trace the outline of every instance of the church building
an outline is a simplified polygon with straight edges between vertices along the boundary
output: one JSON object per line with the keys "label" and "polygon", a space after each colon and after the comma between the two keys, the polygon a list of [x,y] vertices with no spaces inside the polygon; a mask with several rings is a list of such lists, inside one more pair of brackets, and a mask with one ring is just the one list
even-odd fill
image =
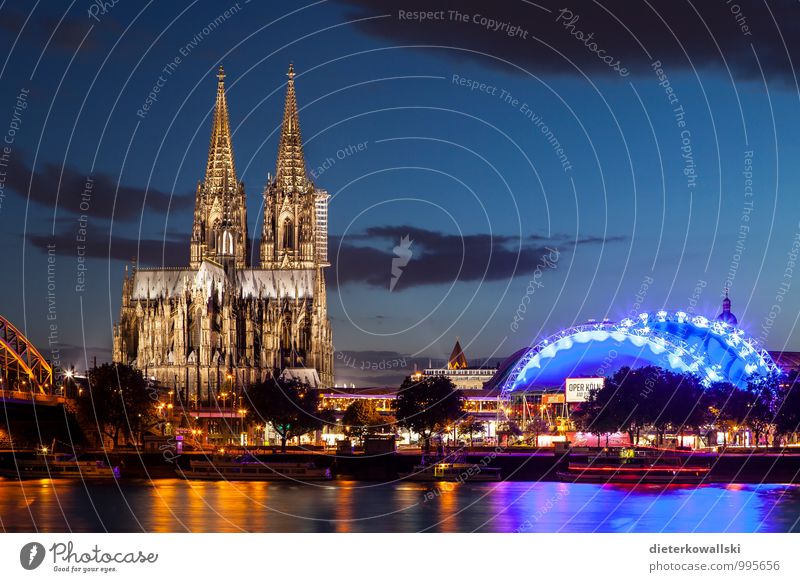
{"label": "church building", "polygon": [[328,194],[311,183],[306,172],[295,91],[295,72],[290,64],[284,112],[275,175],[267,178],[258,262],[251,266],[245,190],[236,174],[222,66],[219,70],[207,165],[204,178],[197,188],[188,267],[126,269],[119,322],[114,329],[113,360],[134,366],[166,386],[173,386],[190,401],[209,401],[218,394],[237,391],[272,374],[286,374],[320,388],[333,385],[333,349],[331,328],[327,312],[324,270],[327,265],[327,224]]}

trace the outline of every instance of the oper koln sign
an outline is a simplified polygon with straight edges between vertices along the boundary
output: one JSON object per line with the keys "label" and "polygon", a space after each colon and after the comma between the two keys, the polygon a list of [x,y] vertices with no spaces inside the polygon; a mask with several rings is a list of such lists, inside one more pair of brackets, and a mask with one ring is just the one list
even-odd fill
{"label": "oper koln sign", "polygon": [[578,403],[587,401],[592,390],[601,390],[604,384],[604,378],[568,378],[565,382],[565,395],[567,403]]}

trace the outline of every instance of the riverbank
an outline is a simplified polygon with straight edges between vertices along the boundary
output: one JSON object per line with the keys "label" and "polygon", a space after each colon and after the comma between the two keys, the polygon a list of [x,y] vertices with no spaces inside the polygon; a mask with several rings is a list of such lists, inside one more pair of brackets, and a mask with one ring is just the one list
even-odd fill
{"label": "riverbank", "polygon": [[[411,470],[423,460],[419,452],[404,452],[379,455],[338,455],[321,452],[293,452],[281,453],[276,451],[256,455],[267,464],[274,462],[313,462],[320,467],[329,467],[336,478],[350,480],[384,482],[396,480],[400,474]],[[756,453],[748,454],[726,453],[693,453],[691,457],[707,461],[711,468],[707,482],[720,483],[800,483],[800,454],[792,453]],[[468,452],[463,458],[464,462],[480,467],[500,468],[503,481],[559,481],[555,472],[564,468],[566,461],[563,455],[557,455],[550,451],[528,452],[498,452],[489,450]],[[191,459],[206,459],[207,455],[198,451],[175,454],[170,451],[158,453],[142,453],[127,451],[106,454],[102,452],[87,453],[84,458],[103,459],[111,464],[120,466],[123,479],[156,479],[176,477],[176,466],[188,469]],[[0,467],[14,468],[14,455],[9,451],[0,451]],[[16,458],[33,458],[33,451],[16,452]]]}

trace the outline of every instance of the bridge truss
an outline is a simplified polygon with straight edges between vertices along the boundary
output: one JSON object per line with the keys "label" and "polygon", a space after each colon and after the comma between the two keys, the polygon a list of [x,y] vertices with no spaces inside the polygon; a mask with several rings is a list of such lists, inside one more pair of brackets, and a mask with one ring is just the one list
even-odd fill
{"label": "bridge truss", "polygon": [[44,393],[50,392],[53,385],[53,371],[50,365],[32,343],[8,320],[0,315],[0,377],[3,389]]}

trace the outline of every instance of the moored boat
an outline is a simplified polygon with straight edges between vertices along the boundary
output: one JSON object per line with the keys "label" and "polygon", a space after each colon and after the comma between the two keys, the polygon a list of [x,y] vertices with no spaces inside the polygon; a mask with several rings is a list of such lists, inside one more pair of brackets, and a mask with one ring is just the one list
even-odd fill
{"label": "moored boat", "polygon": [[204,460],[190,460],[188,468],[176,467],[176,471],[186,479],[239,481],[293,481],[297,482],[330,480],[332,476],[330,469],[317,467],[311,462],[263,462],[250,455],[244,455],[239,457],[228,457],[220,456]]}
{"label": "moored boat", "polygon": [[115,479],[120,477],[119,467],[111,466],[100,460],[79,460],[77,456],[72,454],[52,454],[40,453],[33,459],[17,459],[14,466],[0,468],[0,475],[13,478],[24,479],[41,479],[45,478],[58,479]]}
{"label": "moored boat", "polygon": [[500,468],[484,467],[477,464],[454,462],[436,462],[430,464],[414,466],[413,471],[400,473],[399,477],[404,480],[430,482],[434,481],[447,482],[496,482],[502,480]]}
{"label": "moored boat", "polygon": [[706,479],[710,471],[710,467],[707,461],[690,456],[667,452],[637,454],[631,449],[624,449],[617,455],[601,454],[581,460],[568,460],[567,470],[558,471],[557,475],[561,481],[579,483],[618,483],[641,484],[700,484]]}

